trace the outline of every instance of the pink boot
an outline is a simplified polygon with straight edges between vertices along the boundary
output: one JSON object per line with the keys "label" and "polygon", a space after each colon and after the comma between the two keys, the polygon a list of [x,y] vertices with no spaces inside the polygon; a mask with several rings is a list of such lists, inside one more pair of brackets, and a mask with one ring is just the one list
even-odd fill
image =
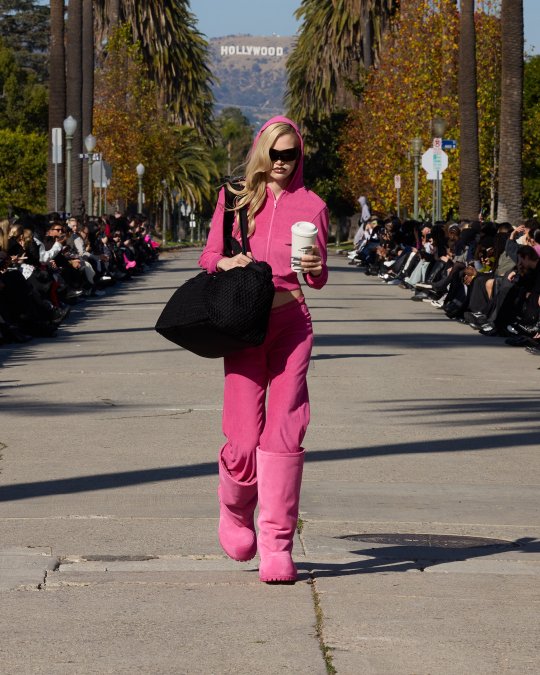
{"label": "pink boot", "polygon": [[228,556],[238,561],[246,561],[252,559],[257,551],[257,544],[254,523],[254,513],[257,502],[257,479],[249,483],[241,483],[233,479],[225,466],[220,451],[219,460],[219,481],[218,494],[220,506],[219,537],[220,544]]}
{"label": "pink boot", "polygon": [[259,515],[258,522],[259,528],[258,543],[260,558],[259,577],[262,582],[294,582],[297,578],[297,570],[291,556],[294,534],[297,526],[300,491],[304,458],[305,453],[303,449],[296,453],[269,453],[257,448],[257,469],[259,504]]}

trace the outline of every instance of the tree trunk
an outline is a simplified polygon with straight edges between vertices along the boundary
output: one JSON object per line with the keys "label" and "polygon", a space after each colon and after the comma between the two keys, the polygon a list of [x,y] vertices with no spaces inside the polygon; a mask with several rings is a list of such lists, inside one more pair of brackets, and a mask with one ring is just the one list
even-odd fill
{"label": "tree trunk", "polygon": [[502,0],[501,13],[502,44],[501,79],[500,148],[499,153],[499,194],[497,218],[499,222],[509,222],[514,225],[519,225],[522,215],[522,126],[523,104],[523,61],[524,41],[523,0]]}
{"label": "tree trunk", "polygon": [[72,160],[72,210],[76,215],[81,213],[83,197],[82,186],[82,162],[78,155],[83,152],[82,137],[82,0],[69,0],[67,26],[66,55],[67,67],[66,71],[67,81],[66,111],[68,116],[71,115],[77,122],[77,128],[73,139]]}
{"label": "tree trunk", "polygon": [[[94,78],[94,23],[93,0],[83,0],[82,41],[82,135],[83,143],[87,135],[92,133],[93,125]],[[88,181],[88,171],[89,165],[86,160],[83,164],[82,181],[84,195],[87,189]]]}
{"label": "tree trunk", "polygon": [[[52,162],[52,128],[62,128],[65,117],[65,101],[66,89],[64,35],[64,5],[63,0],[50,0],[50,45],[49,68],[49,144],[47,169],[47,208],[49,212],[55,211],[55,167]],[[63,171],[64,163],[56,166],[57,174],[58,196],[58,209],[63,211],[65,198],[64,189],[64,175]]]}
{"label": "tree trunk", "polygon": [[109,0],[109,20],[110,28],[115,28],[119,24],[120,18],[120,0]]}
{"label": "tree trunk", "polygon": [[461,0],[459,54],[458,94],[460,123],[460,140],[459,213],[461,218],[477,220],[481,209],[480,198],[480,172],[478,126],[476,63],[476,41],[474,17],[474,0]]}
{"label": "tree trunk", "polygon": [[370,69],[373,65],[373,33],[372,20],[370,8],[367,3],[364,2],[362,6],[362,48],[363,66],[366,71]]}

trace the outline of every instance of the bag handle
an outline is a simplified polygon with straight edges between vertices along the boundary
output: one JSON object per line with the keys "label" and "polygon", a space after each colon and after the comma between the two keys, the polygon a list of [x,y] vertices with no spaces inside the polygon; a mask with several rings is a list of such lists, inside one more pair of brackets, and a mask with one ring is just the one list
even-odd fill
{"label": "bag handle", "polygon": [[239,219],[240,223],[242,252],[245,256],[247,254],[248,246],[248,226],[247,211],[247,207],[242,207],[239,212]]}
{"label": "bag handle", "polygon": [[[234,212],[232,209],[235,195],[228,190],[226,185],[225,187],[226,199],[225,207],[226,207],[224,223],[224,235],[231,236],[234,224]],[[238,211],[239,215],[239,219],[241,236],[241,243],[242,253],[246,256],[248,249],[248,230],[247,207],[243,207]],[[234,187],[242,188],[241,184],[233,184]]]}

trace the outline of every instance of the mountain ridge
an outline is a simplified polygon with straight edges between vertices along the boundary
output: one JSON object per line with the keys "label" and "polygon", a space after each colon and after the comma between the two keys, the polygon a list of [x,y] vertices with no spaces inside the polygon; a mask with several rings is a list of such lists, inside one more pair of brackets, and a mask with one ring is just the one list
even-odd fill
{"label": "mountain ridge", "polygon": [[275,115],[284,114],[285,110],[284,100],[287,84],[286,61],[294,46],[295,37],[274,35],[270,36],[256,36],[248,34],[238,34],[209,39],[212,73],[216,81],[213,87],[217,111],[226,107],[239,107],[252,124],[258,125]]}

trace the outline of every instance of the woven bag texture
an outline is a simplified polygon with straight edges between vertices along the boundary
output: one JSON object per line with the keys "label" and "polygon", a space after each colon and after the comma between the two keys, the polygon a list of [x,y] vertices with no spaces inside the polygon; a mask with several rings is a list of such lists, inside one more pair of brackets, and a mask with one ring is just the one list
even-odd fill
{"label": "woven bag texture", "polygon": [[205,305],[210,322],[221,331],[255,345],[263,343],[266,332],[269,315],[274,295],[274,287],[272,281],[272,271],[270,266],[263,262],[251,263],[245,267],[239,267],[212,276],[204,291],[205,295]]}

